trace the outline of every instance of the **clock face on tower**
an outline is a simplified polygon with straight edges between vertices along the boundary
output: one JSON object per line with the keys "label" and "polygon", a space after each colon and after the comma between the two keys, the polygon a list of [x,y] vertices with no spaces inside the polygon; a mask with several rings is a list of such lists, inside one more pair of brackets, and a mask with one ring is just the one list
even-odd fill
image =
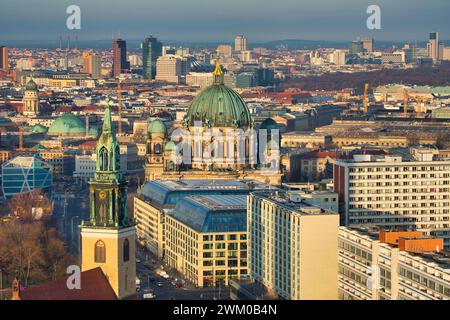
{"label": "clock face on tower", "polygon": [[99,194],[99,199],[101,200],[105,200],[106,198],[106,192],[104,191],[100,191]]}

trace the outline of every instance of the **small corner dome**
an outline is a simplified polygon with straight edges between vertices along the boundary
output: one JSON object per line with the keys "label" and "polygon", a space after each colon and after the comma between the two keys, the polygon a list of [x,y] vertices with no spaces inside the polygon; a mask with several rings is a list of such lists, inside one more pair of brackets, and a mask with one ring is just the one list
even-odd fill
{"label": "small corner dome", "polygon": [[167,134],[167,129],[163,121],[159,119],[155,119],[148,124],[148,132],[152,134],[161,133]]}
{"label": "small corner dome", "polygon": [[29,91],[38,91],[38,87],[36,83],[32,80],[34,79],[30,79],[27,83],[25,87],[26,90]]}
{"label": "small corner dome", "polygon": [[164,150],[165,152],[170,151],[172,151],[176,149],[176,145],[174,141],[170,141],[166,143]]}
{"label": "small corner dome", "polygon": [[265,129],[270,131],[271,130],[279,129],[279,127],[277,123],[271,118],[266,118],[261,124],[260,129]]}

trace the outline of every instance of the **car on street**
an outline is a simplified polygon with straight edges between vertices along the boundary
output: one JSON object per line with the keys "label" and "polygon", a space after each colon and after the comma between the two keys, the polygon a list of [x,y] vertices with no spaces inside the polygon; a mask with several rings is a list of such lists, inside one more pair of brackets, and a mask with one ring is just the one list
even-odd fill
{"label": "car on street", "polygon": [[157,285],[158,287],[162,287],[163,285],[163,283],[162,282],[158,282]]}
{"label": "car on street", "polygon": [[143,296],[144,299],[155,299],[156,297],[157,296],[153,293],[144,293]]}

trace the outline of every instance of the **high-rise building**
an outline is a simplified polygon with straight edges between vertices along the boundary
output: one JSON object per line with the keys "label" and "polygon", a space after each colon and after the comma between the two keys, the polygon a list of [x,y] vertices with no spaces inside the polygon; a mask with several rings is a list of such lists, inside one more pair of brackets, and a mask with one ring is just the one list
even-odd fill
{"label": "high-rise building", "polygon": [[100,78],[101,74],[101,62],[99,56],[93,52],[89,51],[85,52],[83,52],[83,72],[88,73],[90,74],[92,78],[96,79]]}
{"label": "high-rise building", "polygon": [[400,232],[392,231],[388,232],[370,229],[339,227],[339,299],[344,300],[450,300],[450,258],[442,250],[442,239],[426,237],[419,232]]}
{"label": "high-rise building", "polygon": [[334,64],[339,66],[347,64],[346,63],[346,52],[343,50],[335,50],[330,56],[330,62]]}
{"label": "high-rise building", "polygon": [[442,42],[439,42],[439,33],[437,32],[432,32],[434,33],[430,33],[429,40],[427,45],[428,57],[436,61],[442,60],[443,54],[443,46],[444,46]]}
{"label": "high-rise building", "polygon": [[363,38],[362,41],[363,45],[363,49],[367,52],[369,53],[373,52],[374,48],[374,39],[372,38]]}
{"label": "high-rise building", "polygon": [[232,55],[233,50],[231,45],[219,45],[217,49],[218,55],[225,58],[229,58],[233,56]]}
{"label": "high-rise building", "polygon": [[157,61],[156,66],[156,80],[161,81],[165,81],[175,83],[179,83],[179,78],[182,73],[182,65],[181,61],[178,57],[171,55],[166,55],[164,56],[160,56]]}
{"label": "high-rise building", "polygon": [[118,298],[121,299],[133,296],[136,292],[135,280],[136,276],[135,239],[135,221],[129,218],[127,212],[127,182],[123,177],[120,166],[120,150],[112,124],[109,102],[107,100],[103,125],[103,130],[97,144],[96,153],[96,171],[94,177],[90,182],[90,219],[81,223],[82,261],[82,271],[88,270],[100,267],[105,275]]}
{"label": "high-rise building", "polygon": [[145,38],[141,44],[142,52],[142,63],[143,75],[144,79],[155,79],[157,71],[157,66],[156,66],[158,58],[162,55],[162,43],[157,40],[157,38],[152,36]]}
{"label": "high-rise building", "polygon": [[350,41],[349,50],[349,54],[352,54],[354,55],[365,52],[364,51],[363,42],[360,40],[355,40],[351,42]]}
{"label": "high-rise building", "polygon": [[282,299],[299,300],[336,300],[338,296],[337,278],[338,274],[338,258],[337,254],[338,242],[339,215],[306,203],[302,201],[300,196],[292,194],[279,190],[251,192],[247,201],[247,229],[249,240],[249,258],[250,276],[270,290],[275,291]]}
{"label": "high-rise building", "polygon": [[7,47],[3,46],[0,46],[0,69],[7,70],[9,69],[8,55],[8,51]]}
{"label": "high-rise building", "polygon": [[113,46],[113,77],[117,77],[121,75],[120,74],[124,73],[128,73],[130,69],[130,65],[128,61],[127,60],[127,54],[126,41],[119,38],[115,40],[114,39]]}
{"label": "high-rise building", "polygon": [[422,154],[418,160],[410,161],[403,161],[401,157],[392,156],[356,155],[350,160],[336,160],[334,164],[334,190],[339,194],[341,225],[350,226],[373,227],[381,227],[392,230],[403,230],[422,231],[425,235],[443,238],[446,249],[450,246],[450,160],[433,160],[432,155]]}
{"label": "high-rise building", "polygon": [[248,50],[247,45],[247,39],[246,37],[242,35],[238,35],[235,39],[235,51],[239,52],[243,51],[247,51]]}

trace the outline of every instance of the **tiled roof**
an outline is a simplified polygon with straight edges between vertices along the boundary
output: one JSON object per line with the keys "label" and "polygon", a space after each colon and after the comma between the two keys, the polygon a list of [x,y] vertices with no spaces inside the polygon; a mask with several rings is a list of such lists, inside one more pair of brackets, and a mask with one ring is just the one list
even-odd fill
{"label": "tiled roof", "polygon": [[75,289],[71,290],[67,288],[67,277],[54,281],[24,289],[20,294],[21,300],[117,300],[117,297],[101,268],[95,268],[81,273],[81,289]]}

